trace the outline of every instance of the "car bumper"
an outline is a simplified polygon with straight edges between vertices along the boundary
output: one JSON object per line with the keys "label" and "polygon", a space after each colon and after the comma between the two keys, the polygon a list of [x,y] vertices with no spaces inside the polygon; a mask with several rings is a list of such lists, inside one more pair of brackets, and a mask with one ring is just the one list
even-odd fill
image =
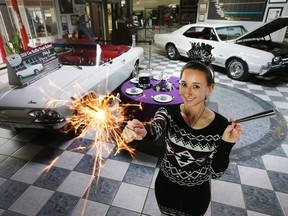
{"label": "car bumper", "polygon": [[[266,76],[276,71],[278,71],[287,70],[288,68],[288,59],[285,59],[285,61],[282,61],[280,64],[274,65],[270,63],[269,62],[266,66],[262,66],[260,70],[259,75],[263,76],[264,75]],[[287,71],[286,72],[287,74]]]}
{"label": "car bumper", "polygon": [[15,130],[19,128],[26,129],[24,128],[41,129],[45,129],[58,130],[64,127],[67,123],[67,121],[63,121],[65,122],[50,124],[52,123],[46,124],[40,123],[36,123],[30,122],[32,123],[14,122],[4,121],[0,121],[0,128],[16,131]]}
{"label": "car bumper", "polygon": [[266,73],[263,75],[261,76],[265,77],[269,77],[274,76],[283,75],[287,76],[288,74],[288,64],[286,67],[276,68],[278,69],[274,68],[270,70]]}

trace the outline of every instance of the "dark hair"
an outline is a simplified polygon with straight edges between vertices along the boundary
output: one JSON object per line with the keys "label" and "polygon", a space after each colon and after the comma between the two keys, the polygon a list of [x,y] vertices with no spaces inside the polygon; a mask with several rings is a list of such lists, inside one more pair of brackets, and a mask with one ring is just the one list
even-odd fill
{"label": "dark hair", "polygon": [[208,84],[209,86],[213,84],[214,82],[214,72],[212,68],[211,67],[204,64],[200,62],[193,61],[189,61],[186,65],[185,64],[181,70],[180,77],[181,79],[183,74],[184,70],[189,69],[193,69],[198,70],[204,73]]}

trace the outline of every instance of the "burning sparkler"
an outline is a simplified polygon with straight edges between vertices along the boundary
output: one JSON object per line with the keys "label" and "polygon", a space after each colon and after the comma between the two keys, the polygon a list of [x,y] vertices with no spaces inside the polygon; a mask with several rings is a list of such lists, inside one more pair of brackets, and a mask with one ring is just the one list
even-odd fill
{"label": "burning sparkler", "polygon": [[[81,144],[79,140],[79,146],[72,150],[80,150],[84,148],[89,149],[95,149],[95,157],[91,175],[91,179],[94,179],[96,175],[96,181],[98,181],[105,161],[102,153],[109,153],[112,151],[110,143],[114,144],[115,154],[119,154],[121,150],[126,150],[130,155],[135,156],[135,149],[126,141],[122,135],[122,130],[131,116],[126,113],[128,107],[138,107],[142,109],[142,104],[121,104],[121,102],[118,95],[115,96],[111,94],[107,95],[102,95],[100,96],[93,92],[90,92],[84,97],[80,94],[76,96],[70,96],[72,100],[69,102],[60,100],[56,100],[47,95],[50,99],[51,106],[57,103],[62,103],[68,105],[70,109],[74,111],[73,115],[70,118],[66,119],[69,125],[63,132],[74,132],[79,137],[93,136],[93,141],[89,146]],[[50,81],[49,85],[60,90],[65,94],[69,94]],[[57,157],[44,171],[48,172],[58,159]],[[85,201],[81,215],[85,215],[86,202]],[[87,200],[90,193],[91,186],[87,189],[86,200]],[[78,88],[82,91],[83,89],[77,84],[75,84],[74,88]]]}
{"label": "burning sparkler", "polygon": [[[95,147],[95,158],[93,166],[92,173],[91,177],[95,176],[97,171],[97,181],[98,181],[102,167],[104,166],[104,162],[102,154],[103,150],[110,153],[109,145],[107,145],[107,141],[109,141],[115,145],[117,155],[123,149],[129,152],[133,157],[135,153],[133,147],[129,146],[128,144],[122,136],[123,123],[127,122],[126,121],[125,116],[125,108],[128,106],[139,106],[141,109],[141,105],[120,105],[120,100],[118,96],[111,95],[98,97],[94,94],[90,94],[85,97],[80,99],[74,98],[70,107],[71,109],[75,110],[75,114],[68,120],[70,123],[73,130],[81,132],[80,136],[84,136],[88,131],[88,129],[92,129],[96,132],[94,141],[92,145]],[[85,215],[86,201],[85,201],[82,210],[82,215]],[[85,200],[87,200],[90,193],[91,187],[90,185],[86,194],[87,198]]]}
{"label": "burning sparkler", "polygon": [[[106,95],[97,95],[93,92],[90,92],[84,97],[80,94],[76,96],[71,96],[71,100],[70,103],[53,99],[48,94],[50,106],[57,103],[65,103],[74,113],[70,118],[66,119],[69,123],[62,132],[66,133],[71,132],[75,133],[79,137],[85,137],[90,132],[94,132],[93,137],[93,143],[89,146],[81,146],[81,142],[77,148],[77,149],[90,148],[96,148],[95,159],[95,168],[92,174],[95,175],[96,165],[97,163],[97,174],[99,175],[104,162],[102,155],[103,150],[110,153],[111,149],[108,147],[107,142],[114,144],[116,150],[115,155],[119,153],[122,150],[127,150],[133,157],[135,153],[133,147],[126,142],[122,135],[122,130],[130,116],[125,113],[127,108],[131,106],[142,108],[141,104],[120,104],[119,94],[115,95],[110,94]],[[60,90],[64,94],[68,94],[63,90],[52,82],[49,82],[49,85]],[[82,92],[84,90],[77,83],[73,86]],[[44,93],[46,92],[39,89]]]}
{"label": "burning sparkler", "polygon": [[[127,143],[123,137],[122,134],[123,125],[127,120],[125,116],[125,108],[130,105],[120,105],[120,100],[117,96],[111,95],[98,97],[94,94],[89,94],[85,97],[80,99],[74,98],[70,107],[71,109],[76,110],[74,114],[69,120],[71,128],[75,131],[80,132],[80,136],[85,136],[88,132],[89,129],[91,129],[95,132],[95,136],[94,141],[92,145],[96,148],[96,152],[95,165],[97,164],[97,170],[99,173],[103,165],[102,162],[103,161],[102,154],[103,150],[110,151],[105,143],[110,142],[114,144],[116,149],[116,155],[122,150],[126,150],[134,157],[134,148]],[[132,105],[135,106],[142,106],[140,105]]]}

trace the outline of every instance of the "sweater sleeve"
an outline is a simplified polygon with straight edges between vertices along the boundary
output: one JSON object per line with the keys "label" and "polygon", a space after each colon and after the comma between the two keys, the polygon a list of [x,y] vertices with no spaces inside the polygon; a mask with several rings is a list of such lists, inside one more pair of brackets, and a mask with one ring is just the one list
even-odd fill
{"label": "sweater sleeve", "polygon": [[229,166],[229,155],[235,143],[231,143],[221,140],[219,140],[219,145],[213,157],[211,164],[211,175],[212,179],[216,179],[221,177]]}
{"label": "sweater sleeve", "polygon": [[163,133],[167,125],[167,110],[164,108],[160,108],[155,114],[153,119],[151,123],[145,125],[146,131],[147,129],[147,134],[143,139],[143,141],[154,141],[158,139]]}

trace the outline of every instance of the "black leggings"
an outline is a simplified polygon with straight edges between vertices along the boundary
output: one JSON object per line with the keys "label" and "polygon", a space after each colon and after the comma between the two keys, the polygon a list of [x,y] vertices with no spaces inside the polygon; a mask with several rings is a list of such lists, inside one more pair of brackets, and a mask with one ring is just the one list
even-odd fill
{"label": "black leggings", "polygon": [[200,216],[205,214],[209,205],[211,196],[210,190],[210,186],[209,181],[205,182],[204,184],[191,187],[183,186],[177,184],[172,182],[167,178],[164,175],[161,170],[160,170],[155,183],[155,193],[157,202],[160,209],[163,214],[167,215]]}

